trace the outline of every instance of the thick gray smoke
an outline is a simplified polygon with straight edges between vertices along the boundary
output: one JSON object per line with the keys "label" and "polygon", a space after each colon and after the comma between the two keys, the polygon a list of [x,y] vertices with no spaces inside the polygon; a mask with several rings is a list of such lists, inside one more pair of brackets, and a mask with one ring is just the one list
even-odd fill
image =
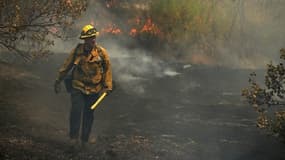
{"label": "thick gray smoke", "polygon": [[[283,11],[280,9],[267,8],[265,12],[258,1],[252,1],[246,2],[242,5],[237,2],[233,2],[232,7],[234,8],[227,10],[228,14],[232,14],[232,19],[226,21],[231,24],[225,24],[225,28],[231,26],[230,34],[226,36],[228,40],[221,38],[216,38],[207,37],[215,48],[214,53],[207,53],[194,45],[188,44],[184,49],[182,55],[178,60],[186,64],[201,64],[234,68],[249,68],[251,69],[264,68],[269,61],[277,62],[279,57],[278,53],[280,48],[284,47],[285,40],[283,35],[285,23],[278,16],[278,12]],[[156,56],[143,48],[131,49],[126,44],[132,43],[130,38],[119,38],[107,39],[102,35],[98,37],[98,43],[106,48],[111,57],[113,72],[116,81],[128,91],[134,91],[138,93],[144,93],[144,84],[151,83],[152,78],[167,76],[177,76],[179,73],[165,61],[170,61],[175,58],[176,53],[166,53],[166,55],[170,55],[169,60],[166,60]],[[57,53],[67,53],[81,41],[78,38],[81,29],[84,25],[92,23],[96,26],[101,27],[107,26],[111,22],[114,24],[122,24],[122,20],[119,15],[115,15],[108,10],[104,4],[96,2],[91,2],[86,12],[74,25],[74,32],[78,33],[76,37],[63,42],[59,40],[56,41],[53,51]],[[222,37],[225,35],[219,35],[216,37]],[[99,30],[103,28],[96,28]],[[119,35],[122,37],[125,35]],[[243,14],[241,9],[243,9]]]}
{"label": "thick gray smoke", "polygon": [[[131,40],[127,38],[123,38],[123,34],[121,39],[115,39],[105,38],[104,40],[104,35],[98,36],[98,44],[104,47],[107,51],[109,55],[111,60],[114,79],[116,81],[117,85],[122,87],[125,91],[138,94],[145,94],[145,85],[152,82],[153,78],[157,78],[165,76],[175,76],[179,74],[174,68],[169,66],[162,60],[157,57],[153,57],[151,53],[142,48],[130,49],[124,44],[128,44]],[[55,45],[53,48],[53,52],[58,53],[68,53],[75,47],[77,43],[82,43],[82,41],[78,39],[81,29],[84,25],[92,23],[96,25],[103,26],[102,24],[108,25],[108,20],[113,19],[119,23],[120,19],[115,17],[103,6],[99,3],[92,2],[90,6],[85,14],[76,23],[74,27],[78,33],[77,37],[72,38],[67,41],[55,40]],[[97,28],[99,30],[101,29]]]}
{"label": "thick gray smoke", "polygon": [[154,78],[158,78],[166,76],[175,76],[179,74],[174,68],[167,65],[167,63],[162,60],[152,56],[147,51],[140,49],[133,49],[131,50],[123,47],[117,44],[116,41],[109,41],[108,43],[104,43],[109,53],[113,68],[113,72],[115,79],[125,90],[130,91],[141,94],[145,93],[144,92],[144,84],[150,83]]}
{"label": "thick gray smoke", "polygon": [[283,35],[285,34],[284,30],[285,24],[282,15],[284,15],[284,1],[273,0],[267,1],[247,1],[243,0],[239,1],[233,1],[232,10],[226,11],[224,12],[229,14],[231,18],[227,25],[231,26],[225,42],[222,43],[217,40],[213,42],[216,46],[217,50],[217,63],[226,66],[237,68],[249,68],[254,69],[261,68],[265,68],[266,64],[270,63],[270,61],[277,62],[279,61],[279,50],[285,47],[285,38]]}

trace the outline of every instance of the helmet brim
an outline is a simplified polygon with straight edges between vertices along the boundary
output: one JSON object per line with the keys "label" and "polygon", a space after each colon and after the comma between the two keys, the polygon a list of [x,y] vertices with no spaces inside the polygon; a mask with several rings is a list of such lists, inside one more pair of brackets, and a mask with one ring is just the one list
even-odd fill
{"label": "helmet brim", "polygon": [[95,33],[88,35],[82,35],[78,38],[83,39],[84,39],[92,37],[97,37],[99,34],[99,32],[95,32]]}

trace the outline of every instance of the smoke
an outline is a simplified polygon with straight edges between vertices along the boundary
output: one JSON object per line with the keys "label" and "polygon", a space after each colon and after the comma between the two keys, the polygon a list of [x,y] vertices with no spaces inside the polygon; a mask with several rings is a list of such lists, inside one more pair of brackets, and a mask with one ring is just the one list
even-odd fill
{"label": "smoke", "polygon": [[121,87],[127,91],[134,93],[141,94],[145,94],[145,87],[155,79],[167,76],[175,76],[180,74],[174,70],[175,69],[167,64],[166,62],[156,57],[151,56],[151,54],[145,50],[139,48],[135,49],[129,49],[118,44],[118,42],[109,40],[109,41],[104,43],[104,47],[106,47],[111,59],[113,73],[115,82],[118,82]]}
{"label": "smoke", "polygon": [[[221,66],[229,68],[255,69],[264,68],[269,61],[277,62],[279,57],[279,49],[284,47],[285,41],[284,36],[280,36],[284,33],[285,22],[281,22],[281,18],[273,14],[273,7],[264,11],[257,1],[255,2],[245,2],[244,6],[238,6],[237,8],[242,7],[243,11],[239,10],[226,10],[223,12],[233,16],[226,21],[225,27],[232,26],[231,30],[227,33],[223,33],[223,35],[216,35],[217,39],[211,34],[204,38],[213,45],[213,50],[204,50],[197,44],[184,44],[181,50],[164,50],[163,53],[153,53],[140,46],[135,40],[128,37],[128,35],[124,35],[109,37],[101,34],[98,38],[98,43],[107,49],[111,59],[114,79],[123,89],[140,94],[145,93],[145,85],[152,82],[153,79],[165,76],[176,76],[180,74],[169,61],[174,63],[179,62],[186,64],[199,64],[211,66]],[[87,24],[94,24],[99,31],[111,23],[118,24],[123,28],[122,21],[122,17],[113,13],[102,3],[94,2],[90,2],[88,9],[78,20],[74,25],[73,30],[75,36],[65,41],[56,40],[53,51],[57,53],[69,53],[80,41],[78,38],[82,27]],[[135,44],[135,48],[129,46]]]}
{"label": "smoke", "polygon": [[[264,6],[265,2],[257,1],[242,1],[234,3],[234,7],[238,9],[234,11],[230,21],[228,22],[232,27],[226,39],[214,39],[213,42],[216,48],[215,58],[215,62],[220,65],[229,67],[234,68],[247,68],[252,69],[265,68],[267,64],[271,61],[275,62],[279,61],[279,50],[284,47],[285,41],[284,36],[279,36],[285,34],[284,30],[285,24],[281,16],[279,15],[284,15],[284,8],[280,7],[285,3],[272,0],[270,5]],[[230,14],[231,11],[223,11],[226,13]]]}
{"label": "smoke", "polygon": [[77,19],[69,30],[66,30],[66,34],[68,38],[63,40],[61,39],[54,39],[54,46],[50,49],[55,53],[65,53],[69,52],[79,43],[83,43],[83,41],[79,39],[80,34],[82,29],[85,25],[90,24],[94,25],[96,29],[100,31],[112,18],[113,16],[106,8],[102,3],[99,3],[95,1],[90,1],[87,10]]}
{"label": "smoke", "polygon": [[[129,44],[134,44],[133,39],[128,38],[128,35],[122,35],[119,37],[110,37],[103,35],[105,33],[100,33],[99,37],[97,38],[98,44],[105,48],[109,54],[112,66],[113,78],[117,85],[119,86],[127,92],[135,93],[136,94],[141,95],[145,93],[145,86],[150,83],[153,79],[158,78],[165,76],[175,76],[180,74],[174,70],[174,68],[170,66],[164,61],[158,57],[154,57],[152,53],[141,47],[131,48],[130,49]],[[111,21],[114,24],[120,24],[121,22],[120,16],[116,16],[109,11],[103,3],[90,2],[90,6],[87,10],[82,16],[75,24],[73,28],[75,32],[79,33],[76,36],[65,41],[59,40],[60,39],[55,40],[55,45],[52,49],[53,52],[58,53],[68,53],[75,47],[77,43],[82,43],[82,41],[78,39],[82,27],[87,24],[93,24],[99,31],[110,24]]]}
{"label": "smoke", "polygon": [[[218,23],[220,19],[224,20],[222,24],[217,24],[213,23],[213,26],[205,26],[215,33],[208,35],[203,35],[211,44],[214,50],[213,52],[201,49],[198,49],[187,42],[184,51],[183,56],[179,58],[195,64],[216,65],[237,68],[263,68],[266,63],[270,62],[270,60],[277,61],[279,49],[283,47],[285,43],[284,32],[285,23],[282,16],[284,13],[284,2],[277,0],[272,0],[267,2],[263,1],[234,1],[220,0],[216,5],[211,13],[213,13],[212,19]],[[127,22],[122,18],[126,18],[126,13],[118,14],[117,15],[111,12],[104,2],[108,1],[90,1],[86,11],[74,24],[72,30],[68,32],[72,37],[66,40],[55,39],[55,45],[50,49],[56,53],[67,53],[81,41],[78,39],[82,27],[87,24],[94,24],[99,31],[111,23],[120,25],[120,27],[124,28],[124,22]],[[222,30],[228,32],[226,33],[219,32]],[[206,43],[202,39],[201,43]]]}
{"label": "smoke", "polygon": [[[133,134],[132,130],[138,131],[143,130],[138,134],[149,135],[153,133],[155,138],[161,135],[172,134],[182,139],[167,140],[167,142],[175,141],[182,142],[182,146],[188,145],[188,140],[193,138],[197,143],[192,142],[194,147],[190,149],[204,158],[210,154],[214,156],[216,152],[232,156],[232,146],[236,157],[240,156],[240,148],[247,148],[249,143],[253,148],[259,145],[253,145],[255,132],[247,128],[242,128],[238,126],[245,124],[244,117],[251,117],[246,107],[240,107],[239,95],[235,97],[228,94],[239,94],[242,81],[246,82],[245,73],[236,72],[236,70],[223,70],[219,68],[191,70],[193,63],[211,66],[216,65],[235,68],[256,68],[261,67],[271,59],[277,59],[273,54],[277,53],[284,40],[269,24],[258,31],[253,32],[254,29],[245,29],[245,36],[239,37],[236,30],[228,43],[222,43],[218,40],[213,40],[217,50],[211,55],[188,44],[182,57],[175,57],[175,50],[165,52],[166,57],[158,56],[142,47],[130,47],[129,43],[134,44],[133,40],[125,37],[110,37],[98,36],[98,43],[106,48],[111,60],[114,80],[124,91],[136,94],[131,97],[131,102],[122,94],[116,98],[104,102],[111,104],[105,106],[119,106],[117,107],[105,107],[105,112],[98,110],[95,117],[102,117],[95,129],[101,129],[103,134],[109,133],[116,134]],[[36,122],[40,125],[48,124],[56,129],[43,128],[38,135],[46,135],[46,131],[53,131],[62,132],[61,128],[67,130],[66,123],[68,119],[68,108],[66,104],[70,99],[67,95],[57,98],[52,89],[52,82],[45,82],[49,87],[35,85],[33,79],[33,90],[29,89],[22,95],[23,102],[20,110],[28,113],[23,117],[30,117],[31,121]],[[52,51],[56,53],[69,53],[81,41],[78,39],[82,26],[93,22],[98,29],[110,20],[114,23],[120,23],[120,17],[112,14],[100,3],[93,2],[83,16],[74,24],[74,37],[65,41],[55,40],[55,45]],[[39,81],[51,77],[49,72],[57,71],[49,66],[41,70],[42,77]],[[157,148],[170,147],[169,151],[184,153],[177,143],[174,148],[168,142],[163,144]],[[155,100],[149,99],[140,99],[136,101],[136,95],[146,95],[149,87],[153,87],[151,93]],[[182,69],[190,69],[188,73],[177,71],[175,59],[183,59]],[[261,31],[266,34],[275,33],[264,40],[263,36],[258,35]],[[231,143],[237,143],[241,139],[241,144],[227,146]],[[221,102],[230,104],[226,106],[216,104]],[[243,134],[235,134],[238,129]],[[56,137],[59,135],[47,135],[51,137]],[[26,101],[34,103],[26,105]],[[226,146],[230,150],[223,150]],[[189,155],[187,150],[184,155]],[[217,141],[223,141],[222,145]],[[268,143],[260,143],[264,146]],[[212,152],[200,152],[206,150]],[[159,141],[162,139],[154,138]],[[36,67],[32,69],[41,69]],[[164,154],[166,150],[160,153]]]}

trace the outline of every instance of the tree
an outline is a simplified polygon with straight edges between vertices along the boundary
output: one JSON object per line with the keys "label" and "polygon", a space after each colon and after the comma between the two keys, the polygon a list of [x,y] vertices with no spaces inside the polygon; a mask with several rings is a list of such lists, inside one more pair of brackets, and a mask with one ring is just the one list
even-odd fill
{"label": "tree", "polygon": [[65,38],[65,33],[74,21],[77,18],[86,10],[87,0],[18,0],[0,0],[0,47],[3,49],[7,49],[13,53],[20,56],[26,60],[30,60],[34,58],[41,57],[49,54],[47,47],[53,45],[53,41],[52,38]]}
{"label": "tree", "polygon": [[[173,48],[186,49],[186,51],[191,48],[202,51],[201,53],[210,55],[217,54],[216,50],[216,46],[215,42],[220,41],[226,42],[225,37],[229,31],[230,25],[229,21],[232,20],[229,13],[233,12],[229,9],[233,6],[234,2],[230,1],[204,0],[182,0],[178,1],[172,0],[157,0],[150,3],[149,15],[158,26],[162,34],[164,42],[166,42],[169,46],[173,46]],[[181,53],[186,52],[184,51],[180,51]]]}
{"label": "tree", "polygon": [[[266,129],[270,133],[280,138],[284,143],[285,141],[285,87],[285,73],[284,62],[282,62],[279,64],[275,65],[271,63],[267,65],[265,78],[264,87],[256,82],[256,74],[251,72],[249,79],[249,87],[243,89],[242,94],[247,100],[250,105],[252,105],[255,110],[259,115],[257,119],[257,125],[259,128]],[[280,49],[280,59],[284,61],[285,60],[285,49]]]}

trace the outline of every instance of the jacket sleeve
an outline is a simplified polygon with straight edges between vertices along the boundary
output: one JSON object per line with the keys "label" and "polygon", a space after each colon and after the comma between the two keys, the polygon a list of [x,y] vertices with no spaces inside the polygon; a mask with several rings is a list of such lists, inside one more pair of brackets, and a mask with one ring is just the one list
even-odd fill
{"label": "jacket sleeve", "polygon": [[105,60],[106,69],[105,73],[104,84],[105,84],[107,89],[110,90],[112,90],[112,70],[109,56],[106,50],[107,49],[105,49],[101,47]]}
{"label": "jacket sleeve", "polygon": [[60,68],[58,72],[58,74],[56,80],[60,82],[62,81],[71,69],[72,68],[74,63],[75,50],[74,48],[68,57],[64,62],[62,66]]}

